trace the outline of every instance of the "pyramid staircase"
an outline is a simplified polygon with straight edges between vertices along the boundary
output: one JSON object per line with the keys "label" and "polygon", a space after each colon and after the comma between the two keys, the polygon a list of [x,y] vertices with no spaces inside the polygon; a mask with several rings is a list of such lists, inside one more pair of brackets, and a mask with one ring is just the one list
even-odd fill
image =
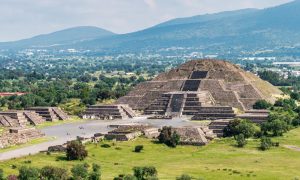
{"label": "pyramid staircase", "polygon": [[28,120],[31,124],[36,125],[38,125],[46,121],[45,120],[42,116],[41,116],[35,112],[33,111],[24,111],[24,115]]}
{"label": "pyramid staircase", "polygon": [[2,111],[1,113],[0,111],[0,115],[5,116],[7,116],[12,119],[9,120],[14,119],[17,123],[18,124],[13,123],[13,126],[20,126],[24,127],[28,124],[28,120],[27,119],[24,115],[22,111]]}
{"label": "pyramid staircase", "polygon": [[2,115],[0,115],[0,126],[7,127],[15,127],[19,126],[19,123],[17,119],[14,119],[8,116]]}
{"label": "pyramid staircase", "polygon": [[166,115],[164,114],[168,111],[167,110],[169,103],[170,100],[172,95],[170,94],[162,94],[161,96],[152,103],[151,103],[149,107],[145,109],[144,114],[147,115],[153,114],[158,115]]}
{"label": "pyramid staircase", "polygon": [[60,120],[66,120],[70,118],[65,112],[60,109],[56,107],[53,107],[52,110],[56,115],[59,119]]}
{"label": "pyramid staircase", "polygon": [[36,113],[40,116],[41,116],[47,121],[51,121],[66,120],[64,119],[66,115],[63,114],[59,114],[58,108],[52,107],[30,107],[32,108],[27,108],[26,110],[35,112]]}

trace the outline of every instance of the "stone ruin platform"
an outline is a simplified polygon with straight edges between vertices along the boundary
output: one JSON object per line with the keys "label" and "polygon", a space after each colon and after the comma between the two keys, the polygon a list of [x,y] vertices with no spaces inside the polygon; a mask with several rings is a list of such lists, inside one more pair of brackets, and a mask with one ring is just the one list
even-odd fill
{"label": "stone ruin platform", "polygon": [[27,111],[35,112],[37,114],[47,121],[51,121],[66,120],[70,118],[68,115],[59,108],[57,107],[29,107],[31,108],[26,108]]}
{"label": "stone ruin platform", "polygon": [[121,104],[117,104],[119,105],[98,105],[88,106],[85,112],[82,113],[82,118],[87,119],[104,119],[102,120],[109,119],[125,119],[132,118],[136,116],[135,112],[127,105]]}
{"label": "stone ruin platform", "polygon": [[44,135],[41,131],[35,128],[27,128],[21,127],[17,127],[15,128],[11,128],[2,133],[2,134],[0,137],[0,148],[3,148],[8,147],[13,145],[22,144],[29,142],[31,140],[38,138],[45,136]]}
{"label": "stone ruin platform", "polygon": [[[9,119],[5,118],[3,118],[1,119],[6,119],[6,121],[14,122],[16,123],[8,123],[11,125],[6,127],[11,127],[20,126],[24,127],[29,124],[36,125],[37,125],[42,123],[46,121],[38,114],[32,111],[25,111],[19,110],[17,111],[2,111],[1,110],[0,115],[4,117],[9,117]],[[8,125],[7,122],[6,125]],[[2,124],[5,126],[3,123]],[[3,120],[2,122],[4,122]]]}
{"label": "stone ruin platform", "polygon": [[142,135],[145,135],[145,137],[152,138],[156,138],[159,134],[158,128],[150,127],[152,126],[136,125],[118,125],[116,129],[113,130],[104,135],[104,138],[108,140],[125,141],[133,140],[134,139]]}
{"label": "stone ruin platform", "polygon": [[268,119],[270,112],[269,110],[248,110],[243,114],[237,115],[237,118],[244,119],[248,120],[254,123],[260,124],[266,122]]}

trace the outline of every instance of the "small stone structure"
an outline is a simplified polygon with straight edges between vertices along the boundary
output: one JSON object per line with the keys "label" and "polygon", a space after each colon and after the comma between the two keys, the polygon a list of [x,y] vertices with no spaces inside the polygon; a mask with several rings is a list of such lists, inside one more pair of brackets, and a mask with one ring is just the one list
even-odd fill
{"label": "small stone structure", "polygon": [[134,112],[128,105],[121,104],[119,105],[98,105],[88,106],[88,107],[84,113],[82,113],[82,118],[87,119],[101,119],[105,120],[114,119],[123,119],[132,118],[136,116]]}
{"label": "small stone structure", "polygon": [[11,119],[9,120],[13,120],[12,119],[17,122],[13,125],[10,126],[12,127],[16,126],[20,126],[24,127],[28,124],[31,123],[29,124],[37,125],[43,123],[45,120],[43,118],[33,111],[16,111],[12,110],[10,111],[1,111],[0,114],[2,116],[10,117]]}
{"label": "small stone structure", "polygon": [[230,120],[214,120],[216,121],[212,121],[209,125],[210,126],[208,126],[210,130],[212,130],[213,133],[216,134],[217,137],[223,137],[223,131],[225,127],[229,124]]}
{"label": "small stone structure", "polygon": [[159,134],[158,128],[150,127],[152,126],[134,125],[118,125],[117,128],[111,131],[104,135],[105,139],[109,140],[113,140],[114,139],[117,141],[127,141],[132,140],[142,135],[145,135],[146,137],[153,138],[157,137]]}
{"label": "small stone structure", "polygon": [[20,126],[19,121],[16,119],[14,119],[8,116],[2,115],[0,115],[0,126],[7,127],[15,127]]}
{"label": "small stone structure", "polygon": [[204,132],[202,128],[198,127],[183,127],[181,128],[173,128],[172,130],[176,132],[180,137],[180,142],[178,142],[182,145],[192,145],[199,146],[206,145],[209,141],[209,139],[205,136],[207,136],[205,132]]}
{"label": "small stone structure", "polygon": [[52,121],[65,120],[69,119],[69,116],[59,108],[57,107],[30,107],[32,108],[27,108],[26,110],[35,112],[36,113],[40,116],[41,116],[47,121]]}
{"label": "small stone structure", "polygon": [[29,128],[17,127],[15,128],[11,128],[8,130],[4,131],[0,137],[0,148],[3,148],[8,147],[12,145],[14,145],[26,143],[31,140],[45,136],[44,135],[41,131],[34,128]]}

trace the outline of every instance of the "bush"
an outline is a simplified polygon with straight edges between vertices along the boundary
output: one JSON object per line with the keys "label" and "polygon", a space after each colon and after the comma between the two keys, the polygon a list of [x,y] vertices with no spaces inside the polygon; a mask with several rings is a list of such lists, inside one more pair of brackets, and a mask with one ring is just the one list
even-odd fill
{"label": "bush", "polygon": [[101,147],[104,148],[109,148],[112,147],[108,144],[102,144]]}
{"label": "bush", "polygon": [[119,176],[114,178],[114,180],[137,180],[137,178],[135,176],[131,175],[124,175],[123,174],[119,175]]}
{"label": "bush", "polygon": [[262,123],[261,128],[262,132],[266,135],[269,133],[267,132],[271,132],[273,136],[282,136],[283,134],[283,133],[287,132],[289,128],[286,122],[278,119],[277,119],[275,120],[274,120],[270,122],[268,122]]}
{"label": "bush", "polygon": [[155,167],[151,166],[147,166],[145,167],[135,167],[133,168],[134,174],[134,175],[137,179],[138,180],[145,180],[152,179],[157,177],[157,171]]}
{"label": "bush", "polygon": [[101,178],[101,167],[97,164],[93,164],[92,169],[92,171],[89,175],[89,180],[100,180]]}
{"label": "bush", "polygon": [[68,178],[68,174],[66,169],[59,168],[51,166],[46,166],[41,169],[41,177],[42,179],[51,180],[67,180]]}
{"label": "bush", "polygon": [[300,99],[300,94],[296,92],[292,92],[290,95],[291,99],[293,99],[297,101]]}
{"label": "bush", "polygon": [[247,143],[247,142],[243,134],[238,134],[240,135],[235,136],[235,139],[237,143],[238,148],[239,147],[244,147]]}
{"label": "bush", "polygon": [[257,100],[253,106],[253,109],[267,109],[271,107],[273,105],[265,100],[258,100],[258,102]]}
{"label": "bush", "polygon": [[73,179],[77,180],[78,179],[86,179],[88,176],[88,171],[87,167],[83,164],[77,164],[79,165],[75,165],[71,170]]}
{"label": "bush", "polygon": [[192,177],[186,174],[182,174],[181,176],[176,178],[176,180],[192,180]]}
{"label": "bush", "polygon": [[76,141],[72,141],[67,144],[66,155],[68,160],[82,160],[87,157],[88,153],[85,149],[85,147],[80,141],[74,140]]}
{"label": "bush", "polygon": [[19,174],[18,179],[21,180],[32,180],[39,179],[40,174],[39,169],[33,167],[29,167],[23,166],[19,169]]}
{"label": "bush", "polygon": [[18,176],[14,175],[9,175],[7,178],[7,180],[18,180]]}
{"label": "bush", "polygon": [[134,152],[141,152],[143,149],[144,148],[143,145],[138,145],[136,146],[135,147]]}
{"label": "bush", "polygon": [[180,138],[179,134],[177,134],[177,132],[172,130],[172,127],[169,127],[165,126],[161,131],[159,136],[158,137],[160,143],[163,143],[170,147],[175,147],[179,144]]}
{"label": "bush", "polygon": [[255,134],[256,130],[256,126],[252,123],[246,120],[239,119],[235,119],[235,120],[229,122],[228,126],[225,127],[223,131],[224,133],[224,137],[227,137],[236,136],[240,134],[243,134],[245,139],[253,136]]}
{"label": "bush", "polygon": [[260,149],[264,151],[270,149],[272,145],[272,142],[270,138],[269,137],[265,137],[265,136],[261,138],[261,140]]}
{"label": "bush", "polygon": [[3,169],[0,169],[0,180],[4,180],[5,178],[4,179],[4,174]]}

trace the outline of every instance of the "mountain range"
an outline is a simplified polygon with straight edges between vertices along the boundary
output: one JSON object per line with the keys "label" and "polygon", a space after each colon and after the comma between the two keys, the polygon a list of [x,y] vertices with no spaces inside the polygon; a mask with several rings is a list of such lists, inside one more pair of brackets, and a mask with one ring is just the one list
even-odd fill
{"label": "mountain range", "polygon": [[300,39],[300,0],[296,0],[292,2],[278,6],[264,9],[248,9],[210,14],[196,16],[171,20],[141,31],[125,34],[115,34],[106,30],[94,27],[78,27],[52,33],[14,42],[0,43],[0,49],[29,48],[41,47],[48,48],[73,48],[99,50],[137,51],[146,50],[157,50],[161,48],[178,47],[191,47],[219,49],[243,49],[264,48],[280,46],[286,46],[299,45]]}

